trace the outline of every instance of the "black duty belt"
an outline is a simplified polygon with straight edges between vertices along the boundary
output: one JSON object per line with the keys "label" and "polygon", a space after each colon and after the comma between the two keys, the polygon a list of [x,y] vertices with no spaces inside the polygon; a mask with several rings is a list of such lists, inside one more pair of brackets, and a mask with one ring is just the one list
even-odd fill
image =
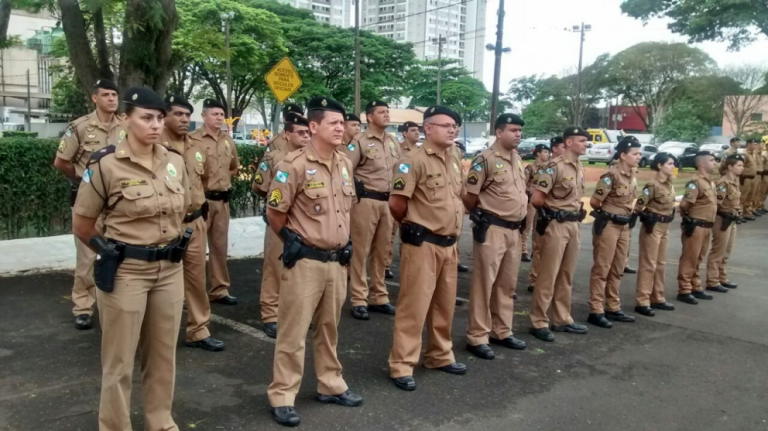
{"label": "black duty belt", "polygon": [[742,175],[742,178],[745,179],[754,179],[756,175]]}
{"label": "black duty belt", "polygon": [[608,219],[615,224],[620,225],[626,225],[630,223],[631,217],[629,216],[624,216],[604,211],[602,211],[602,216]]}
{"label": "black duty belt", "polygon": [[487,212],[484,212],[482,218],[488,222],[489,224],[505,228],[512,230],[517,230],[520,228],[523,221],[517,221],[513,222],[502,219],[491,214]]}
{"label": "black duty belt", "polygon": [[365,198],[377,200],[382,201],[388,201],[390,194],[389,192],[379,192],[367,190],[364,189],[362,193],[361,194],[360,198]]}
{"label": "black duty belt", "polygon": [[228,190],[226,191],[206,191],[205,196],[208,200],[229,202],[230,196],[230,191]]}
{"label": "black duty belt", "polygon": [[705,228],[710,228],[714,227],[714,223],[698,219],[693,218],[689,218],[691,222],[694,226],[697,226]]}
{"label": "black duty belt", "polygon": [[203,215],[203,211],[202,207],[196,211],[192,213],[187,213],[184,218],[183,222],[185,223],[189,223],[199,218]]}
{"label": "black duty belt", "polygon": [[429,232],[424,232],[423,237],[424,241],[429,242],[429,243],[443,247],[449,247],[455,244],[457,240],[457,236],[445,236],[439,235]]}
{"label": "black duty belt", "polygon": [[327,262],[338,262],[342,255],[343,249],[333,250],[325,250],[319,249],[305,245],[302,245],[302,257],[305,258],[326,263]]}
{"label": "black duty belt", "polygon": [[738,219],[739,217],[740,216],[736,213],[726,211],[722,210],[718,210],[716,214],[720,216],[723,218],[734,220]]}
{"label": "black duty belt", "polygon": [[641,218],[651,218],[655,221],[659,223],[671,223],[674,219],[674,214],[672,215],[666,216],[658,214],[651,212],[644,212],[642,213],[641,214]]}
{"label": "black duty belt", "polygon": [[122,257],[140,260],[148,262],[154,262],[162,260],[170,260],[172,250],[173,251],[178,240],[176,240],[163,247],[143,246],[136,246],[119,242],[115,242],[122,251]]}
{"label": "black duty belt", "polygon": [[580,219],[580,213],[577,211],[553,210],[546,210],[548,215],[551,217],[551,220],[555,220],[559,222],[578,222]]}

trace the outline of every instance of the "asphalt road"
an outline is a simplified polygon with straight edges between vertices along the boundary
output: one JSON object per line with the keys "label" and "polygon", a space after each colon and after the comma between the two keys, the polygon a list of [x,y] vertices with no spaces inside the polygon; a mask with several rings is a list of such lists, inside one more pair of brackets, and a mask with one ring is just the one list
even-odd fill
{"label": "asphalt road", "polygon": [[[741,227],[731,261],[730,275],[739,288],[696,306],[680,304],[675,312],[659,312],[655,318],[638,317],[637,324],[616,324],[610,331],[592,326],[587,336],[558,334],[556,343],[543,343],[528,336],[530,295],[525,289],[529,264],[522,264],[514,326],[517,336],[529,343],[524,352],[496,350],[495,361],[482,361],[465,352],[466,306],[458,307],[452,328],[456,359],[469,365],[469,374],[459,377],[417,367],[418,390],[409,394],[396,389],[388,378],[387,358],[392,338],[392,318],[374,313],[367,323],[352,319],[347,302],[341,319],[339,354],[348,384],[365,397],[365,405],[354,409],[319,404],[313,400],[316,383],[311,348],[308,352],[305,377],[297,402],[303,429],[398,430],[768,430],[768,295],[765,260],[768,241],[768,216]],[[3,330],[0,334],[0,430],[96,430],[100,377],[100,330],[78,331],[73,328],[69,301],[71,273],[48,273],[0,279]],[[212,353],[184,347],[180,336],[174,416],[181,430],[279,430],[269,415],[266,389],[271,379],[273,345],[259,331],[258,297],[262,263],[260,259],[230,261],[234,294],[241,298],[236,308],[213,304],[212,334],[228,343],[226,352]],[[589,273],[592,260],[590,226],[583,226],[581,253],[575,279],[573,317],[580,322],[586,321]],[[679,226],[676,222],[671,235],[667,276],[667,299],[675,303],[677,259],[681,251]],[[133,429],[143,429],[139,372],[134,372]],[[634,308],[635,276],[625,276],[621,290],[625,311]],[[470,234],[461,239],[460,248],[463,262],[472,267]],[[469,297],[469,274],[460,274],[458,296]],[[637,266],[637,230],[632,245],[632,265]],[[394,282],[389,289],[395,302],[399,287]]]}

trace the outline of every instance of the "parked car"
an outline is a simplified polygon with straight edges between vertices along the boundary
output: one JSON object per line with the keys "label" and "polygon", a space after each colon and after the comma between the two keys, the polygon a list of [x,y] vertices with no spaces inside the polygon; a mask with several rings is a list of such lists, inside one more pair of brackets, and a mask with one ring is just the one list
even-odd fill
{"label": "parked car", "polygon": [[699,147],[694,143],[686,142],[670,141],[663,144],[659,147],[659,152],[666,152],[671,154],[677,158],[677,162],[676,166],[680,169],[687,167],[695,167],[695,154],[699,151]]}
{"label": "parked car", "polygon": [[587,150],[587,160],[589,164],[593,164],[598,162],[609,163],[613,157],[615,143],[604,143],[602,144],[595,144]]}
{"label": "parked car", "polygon": [[641,144],[641,159],[639,163],[639,167],[643,168],[649,165],[650,161],[652,161],[659,149],[655,146],[650,144]]}
{"label": "parked car", "polygon": [[467,157],[473,158],[475,157],[486,148],[488,147],[489,143],[488,139],[484,138],[473,139],[469,140],[466,144],[466,149],[465,153]]}
{"label": "parked car", "polygon": [[716,143],[705,143],[700,146],[700,150],[706,150],[712,152],[715,156],[716,160],[719,162],[721,161],[724,153],[729,147],[729,145]]}
{"label": "parked car", "polygon": [[517,149],[518,155],[524,160],[531,160],[535,159],[533,152],[535,146],[541,143],[549,144],[549,141],[522,141]]}

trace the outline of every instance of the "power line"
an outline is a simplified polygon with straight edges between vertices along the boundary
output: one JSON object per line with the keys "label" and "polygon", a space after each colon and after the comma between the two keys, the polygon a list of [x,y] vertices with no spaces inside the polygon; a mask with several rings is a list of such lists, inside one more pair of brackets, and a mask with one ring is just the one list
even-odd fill
{"label": "power line", "polygon": [[[451,38],[459,36],[466,35],[479,32],[485,30],[485,27],[478,29],[468,32],[453,34],[451,34],[443,36],[443,38]],[[415,46],[420,45],[426,43],[432,42],[432,38],[431,38],[418,42],[411,43]],[[470,39],[462,39],[464,40],[459,40],[461,41],[472,40]],[[478,37],[482,37],[486,35],[484,33],[482,36],[478,36]]]}

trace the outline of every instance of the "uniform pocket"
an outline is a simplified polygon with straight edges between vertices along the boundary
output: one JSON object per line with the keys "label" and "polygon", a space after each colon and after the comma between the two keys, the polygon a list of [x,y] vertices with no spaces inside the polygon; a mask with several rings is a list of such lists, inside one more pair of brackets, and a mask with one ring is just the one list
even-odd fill
{"label": "uniform pocket", "polygon": [[351,207],[354,200],[354,196],[355,192],[353,187],[349,185],[345,185],[341,188],[344,195],[344,210],[348,213],[351,209]]}
{"label": "uniform pocket", "polygon": [[443,193],[443,189],[446,185],[446,181],[444,177],[440,176],[441,177],[428,178],[426,182],[427,190],[427,198],[429,202],[434,203],[440,201],[441,197],[441,193]]}
{"label": "uniform pocket", "polygon": [[158,211],[158,200],[154,197],[155,191],[152,185],[149,184],[145,185],[139,185],[127,187],[121,190],[124,201],[119,205],[128,217],[149,217],[155,215]]}
{"label": "uniform pocket", "polygon": [[303,208],[306,214],[311,217],[317,217],[327,213],[330,205],[330,191],[328,187],[322,187],[324,188],[304,189],[305,194],[311,201],[309,206]]}
{"label": "uniform pocket", "polygon": [[377,152],[366,153],[366,158],[370,159],[370,164],[371,162],[373,166],[377,168],[386,168],[385,164],[384,155],[383,153],[377,151]]}
{"label": "uniform pocket", "polygon": [[174,213],[178,213],[185,212],[184,203],[184,197],[185,191],[181,183],[177,181],[166,179],[164,182],[169,192],[168,194],[171,200],[172,204],[172,209]]}
{"label": "uniform pocket", "polygon": [[564,180],[555,185],[552,191],[553,196],[558,199],[563,199],[568,197],[572,193],[574,188],[576,185],[575,181],[571,180]]}

